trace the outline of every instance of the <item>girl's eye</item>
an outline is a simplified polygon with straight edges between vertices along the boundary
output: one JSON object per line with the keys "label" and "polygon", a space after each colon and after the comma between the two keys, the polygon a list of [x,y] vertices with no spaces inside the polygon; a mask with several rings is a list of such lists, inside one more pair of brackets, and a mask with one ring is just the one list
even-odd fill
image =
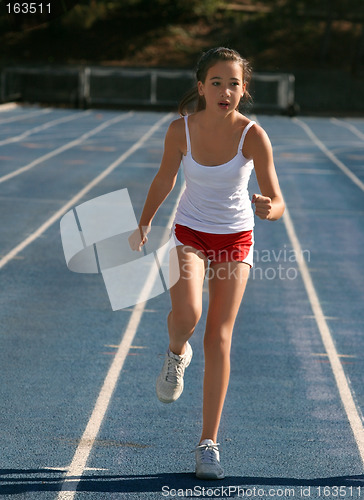
{"label": "girl's eye", "polygon": [[213,82],[212,84],[213,86],[217,86],[221,83],[219,82]]}

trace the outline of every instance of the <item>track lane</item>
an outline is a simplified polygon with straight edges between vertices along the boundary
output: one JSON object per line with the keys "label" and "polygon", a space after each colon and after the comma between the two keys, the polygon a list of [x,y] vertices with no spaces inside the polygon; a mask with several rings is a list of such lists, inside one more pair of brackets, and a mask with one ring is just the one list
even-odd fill
{"label": "track lane", "polygon": [[[288,262],[282,250],[291,248],[283,223],[265,224],[258,221],[256,229],[258,258],[255,277],[250,280],[233,339],[232,379],[221,428],[222,458],[229,475],[223,484],[279,488],[293,485],[298,496],[302,485],[311,486],[311,498],[319,498],[315,486],[328,484],[357,485],[362,469],[353,438],[333,380],[301,279],[279,279],[277,266],[298,269],[297,262]],[[83,276],[66,272],[57,229],[53,224],[37,242],[23,250],[27,262],[14,259],[1,271],[6,288],[1,310],[6,330],[0,335],[1,351],[9,356],[10,369],[4,374],[3,397],[10,405],[0,417],[9,434],[3,441],[3,464],[8,473],[10,489],[0,489],[5,495],[55,499],[73,452],[77,446],[118,343],[121,329],[126,327],[131,310],[112,314],[100,282],[95,276]],[[165,295],[149,301],[86,468],[75,498],[161,499],[161,486],[182,487],[206,484],[196,481],[193,475],[193,456],[189,453],[198,437],[200,424],[203,318],[193,339],[194,359],[186,374],[186,388],[183,397],[173,405],[162,406],[154,396],[154,379],[159,371],[167,341],[165,321],[170,303]],[[341,316],[351,321],[349,330],[344,330],[328,317],[340,354],[350,355],[354,347],[361,352],[360,317],[350,316],[361,298],[360,270],[357,266],[361,239],[351,249],[341,246],[333,247],[329,236],[336,216],[342,224],[351,220],[349,234],[361,228],[356,205],[362,198],[359,190],[336,169],[286,118],[259,117],[268,131],[277,152],[278,173],[302,247],[311,251],[309,266],[326,315],[338,309],[336,299],[352,288],[353,295],[341,305]],[[159,129],[145,147],[129,157],[126,169],[116,169],[92,191],[92,197],[111,190],[121,183],[129,188],[136,212],[141,209],[149,182],[158,166],[165,130]],[[337,284],[342,284],[342,272],[329,273],[334,263],[345,254],[351,256],[342,263],[352,270],[343,291],[335,292]],[[111,137],[102,136],[89,147],[108,147],[132,132],[113,130]],[[356,375],[352,382],[360,401],[359,380],[363,370],[360,359],[345,365],[345,371]],[[158,221],[167,221],[174,204],[168,199]],[[278,261],[264,262],[265,250],[278,256]],[[22,314],[17,314],[22,303]]]}

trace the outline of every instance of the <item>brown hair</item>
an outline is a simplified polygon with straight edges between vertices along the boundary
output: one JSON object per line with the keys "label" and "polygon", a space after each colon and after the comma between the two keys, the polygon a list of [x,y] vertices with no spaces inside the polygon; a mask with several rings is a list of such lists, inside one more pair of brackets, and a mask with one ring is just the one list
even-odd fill
{"label": "brown hair", "polygon": [[[238,52],[232,49],[223,47],[219,47],[211,49],[203,54],[199,60],[196,69],[196,80],[204,83],[209,69],[219,61],[231,61],[239,63],[241,66],[243,77],[243,84],[246,84],[246,88],[243,99],[245,101],[251,101],[251,97],[247,89],[251,78],[251,73],[252,73],[250,65],[246,59],[242,58]],[[179,105],[178,111],[182,117],[190,112],[196,112],[205,109],[206,105],[204,97],[199,95],[198,88],[196,83],[195,87],[185,94]]]}

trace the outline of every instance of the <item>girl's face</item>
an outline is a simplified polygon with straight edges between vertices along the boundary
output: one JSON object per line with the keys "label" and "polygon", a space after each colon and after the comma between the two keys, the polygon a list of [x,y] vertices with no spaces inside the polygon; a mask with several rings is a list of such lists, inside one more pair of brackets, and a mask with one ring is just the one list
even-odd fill
{"label": "girl's face", "polygon": [[211,109],[225,114],[233,111],[238,107],[240,100],[244,93],[245,89],[245,84],[243,84],[243,78],[242,69],[239,63],[232,61],[219,61],[208,70],[205,82],[198,82],[198,88],[199,94],[205,98],[206,104],[206,109]]}

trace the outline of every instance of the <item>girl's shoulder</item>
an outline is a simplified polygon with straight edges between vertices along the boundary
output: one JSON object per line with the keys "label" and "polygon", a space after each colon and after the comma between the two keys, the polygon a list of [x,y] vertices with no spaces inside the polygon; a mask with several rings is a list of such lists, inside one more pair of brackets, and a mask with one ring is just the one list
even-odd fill
{"label": "girl's shoulder", "polygon": [[[259,124],[255,122],[253,126],[250,127],[246,135],[243,148],[244,156],[251,158],[254,157],[255,153],[259,151],[264,150],[271,149],[271,144],[268,136],[266,132]],[[248,120],[246,124],[243,127],[247,126],[252,120]]]}
{"label": "girl's shoulder", "polygon": [[251,119],[244,115],[239,112],[236,119],[238,126],[241,130],[243,132],[246,127],[252,122],[254,122],[252,127],[250,125],[247,135],[253,142],[260,141],[268,137],[265,131],[255,120]]}
{"label": "girl's shoulder", "polygon": [[[267,134],[265,130],[258,123],[254,122],[253,126],[250,127],[247,134],[247,137],[249,137],[251,142],[259,144],[259,143],[264,142],[269,139]],[[245,125],[248,125],[251,121],[255,121],[253,120],[249,120],[247,124]]]}
{"label": "girl's shoulder", "polygon": [[177,147],[180,151],[184,152],[186,149],[186,142],[185,125],[184,118],[182,117],[171,122],[168,129],[165,140],[167,144],[172,144]]}
{"label": "girl's shoulder", "polygon": [[266,134],[264,130],[255,120],[251,119],[244,115],[238,112],[236,118],[236,125],[242,135],[248,126],[247,132],[246,130],[245,144],[249,142],[254,144],[259,143],[262,136]]}
{"label": "girl's shoulder", "polygon": [[182,117],[172,121],[169,126],[168,131],[169,134],[175,136],[181,135],[181,133],[183,133],[185,129],[185,123],[183,115]]}
{"label": "girl's shoulder", "polygon": [[251,127],[251,129],[261,128],[254,120],[249,118],[241,113],[242,112],[237,111],[236,114],[235,119],[238,126],[239,127],[243,130],[244,130],[246,126],[247,126],[252,122],[254,122],[254,127]]}

